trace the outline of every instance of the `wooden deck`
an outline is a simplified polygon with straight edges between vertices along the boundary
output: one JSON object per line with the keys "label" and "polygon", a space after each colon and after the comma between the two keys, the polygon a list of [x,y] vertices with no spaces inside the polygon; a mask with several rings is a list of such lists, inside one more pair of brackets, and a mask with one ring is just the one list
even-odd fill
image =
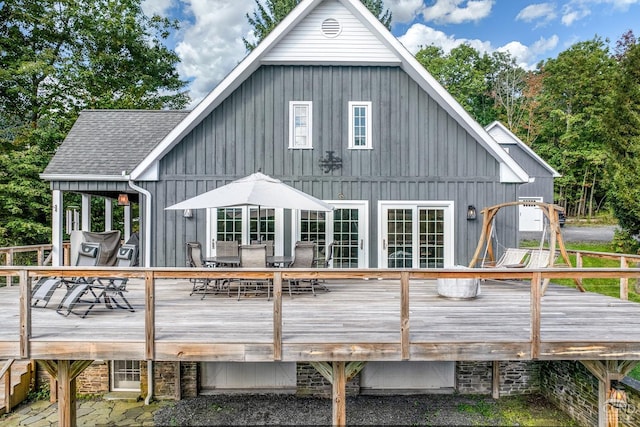
{"label": "wooden deck", "polygon": [[[226,295],[189,296],[191,285],[187,279],[159,279],[130,279],[127,296],[136,312],[106,308],[103,304],[96,306],[86,318],[59,315],[55,309],[65,290],[58,288],[47,308],[29,308],[21,300],[21,286],[0,288],[2,307],[0,314],[0,359],[10,358],[91,360],[100,359],[222,361],[370,361],[415,360],[606,360],[640,360],[640,304],[552,284],[541,298],[529,282],[484,280],[479,298],[465,300],[449,299],[437,296],[435,279],[417,277],[435,273],[405,273],[405,280],[383,278],[401,274],[379,272],[352,274],[373,277],[369,280],[330,278],[325,282],[330,291],[289,296],[285,288],[281,297],[269,301],[263,296],[246,296],[239,301]],[[541,279],[542,273],[526,271],[518,274]],[[555,276],[568,276],[569,271],[559,270]],[[157,277],[177,274],[156,271]],[[144,307],[154,304],[155,310],[147,312]],[[609,272],[609,277],[617,277],[618,272]]]}

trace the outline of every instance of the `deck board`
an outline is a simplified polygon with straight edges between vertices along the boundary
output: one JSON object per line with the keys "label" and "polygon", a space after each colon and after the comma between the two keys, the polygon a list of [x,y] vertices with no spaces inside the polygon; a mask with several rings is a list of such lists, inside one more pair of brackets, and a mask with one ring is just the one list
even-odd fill
{"label": "deck board", "polygon": [[[329,292],[298,294],[292,298],[283,290],[282,315],[282,360],[401,360],[400,282],[396,280],[328,280]],[[411,360],[498,360],[531,358],[531,314],[530,288],[528,283],[484,281],[478,298],[467,300],[446,299],[437,295],[436,282],[432,280],[412,280],[410,286],[410,346]],[[186,280],[161,279],[156,281],[155,300],[155,359],[160,360],[273,360],[273,303],[262,296],[243,297],[239,302],[234,295],[189,295],[192,285]],[[540,359],[588,359],[599,358],[640,359],[640,305],[593,293],[580,293],[576,289],[552,284],[542,298]],[[57,314],[55,309],[65,289],[57,290],[48,307],[32,309],[30,357],[44,359],[92,357],[98,359],[145,358],[145,309],[144,281],[134,278],[129,282],[127,297],[136,310],[108,309],[101,303],[84,319],[72,314],[67,317]],[[19,357],[19,287],[0,288],[3,307],[0,316],[0,358]]]}

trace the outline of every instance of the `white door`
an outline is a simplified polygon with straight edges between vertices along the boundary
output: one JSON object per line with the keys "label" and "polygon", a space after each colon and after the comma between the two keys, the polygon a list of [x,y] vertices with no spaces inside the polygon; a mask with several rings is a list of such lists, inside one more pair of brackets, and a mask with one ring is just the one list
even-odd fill
{"label": "white door", "polygon": [[[538,206],[530,204],[525,204],[523,205],[519,205],[519,231],[528,232],[534,232],[543,231],[544,219],[544,215],[542,211]],[[543,197],[524,197],[519,199],[520,202],[543,202]]]}
{"label": "white door", "polygon": [[201,367],[201,386],[203,390],[238,391],[256,391],[260,390],[294,392],[296,388],[296,362],[202,362]]}
{"label": "white door", "polygon": [[302,211],[298,212],[297,231],[297,240],[316,242],[317,259],[326,259],[328,245],[333,242],[332,257],[329,266],[333,268],[365,268],[369,265],[367,261],[368,237],[368,203],[364,201],[326,201],[335,207],[332,212]]}
{"label": "white door", "polygon": [[423,202],[410,201],[406,202],[379,202],[380,235],[379,250],[379,267],[384,268],[440,268],[452,266],[454,257],[453,238],[453,202]]}
{"label": "white door", "polygon": [[455,386],[455,362],[368,362],[361,373],[361,392],[370,394],[378,392],[411,392],[418,393],[437,390],[453,390]]}
{"label": "white door", "polygon": [[249,206],[242,207],[209,209],[207,225],[207,240],[212,243],[207,248],[207,256],[215,256],[217,240],[230,241],[236,241],[240,244],[249,244],[255,240],[274,241],[275,254],[281,254],[283,245],[283,210],[279,209]]}

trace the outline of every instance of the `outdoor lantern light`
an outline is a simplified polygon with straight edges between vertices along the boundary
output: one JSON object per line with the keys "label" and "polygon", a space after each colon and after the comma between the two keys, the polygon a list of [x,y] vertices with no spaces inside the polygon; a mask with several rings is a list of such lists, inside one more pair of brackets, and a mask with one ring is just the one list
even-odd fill
{"label": "outdoor lantern light", "polygon": [[117,201],[119,206],[127,206],[129,205],[129,201],[128,194],[124,193],[120,194],[119,195]]}
{"label": "outdoor lantern light", "polygon": [[193,213],[191,209],[185,209],[183,212],[183,217],[186,218],[191,218],[193,217]]}
{"label": "outdoor lantern light", "polygon": [[608,394],[606,403],[607,403],[617,409],[622,409],[626,408],[627,404],[627,396],[623,386],[616,381],[611,383],[612,384]]}
{"label": "outdoor lantern light", "polygon": [[471,205],[469,205],[467,211],[467,220],[476,220],[477,216],[476,210],[475,206]]}

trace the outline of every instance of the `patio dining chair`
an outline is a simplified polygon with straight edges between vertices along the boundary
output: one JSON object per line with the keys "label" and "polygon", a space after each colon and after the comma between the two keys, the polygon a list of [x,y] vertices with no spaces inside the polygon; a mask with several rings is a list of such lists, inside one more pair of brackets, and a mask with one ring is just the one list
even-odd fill
{"label": "patio dining chair", "polygon": [[[39,302],[45,303],[39,307],[46,307],[56,290],[63,284],[67,285],[67,290],[76,285],[88,284],[92,279],[82,277],[71,278],[73,279],[51,278],[42,278],[33,286],[31,298],[33,307],[37,307]],[[101,248],[99,243],[82,242],[80,246],[76,263],[76,267],[91,267],[96,266],[100,257],[100,252]]]}
{"label": "patio dining chair", "polygon": [[[240,257],[240,262],[241,268],[267,268],[267,248],[265,244],[259,245],[241,245],[239,249]],[[229,297],[233,286],[237,287],[237,299],[240,300],[241,296],[247,294],[247,291],[250,287],[256,294],[264,292],[266,287],[267,299],[270,300],[270,289],[271,285],[270,280],[252,279],[238,279],[227,282],[227,292]]]}
{"label": "patio dining chair", "polygon": [[[196,268],[211,267],[214,265],[206,263],[203,257],[202,244],[196,240],[192,242],[187,242],[186,246],[187,266]],[[190,280],[192,284],[192,289],[190,296],[194,294],[202,294],[202,300],[206,295],[208,293],[218,293],[217,281],[205,278],[192,278]]]}
{"label": "patio dining chair", "polygon": [[[294,258],[293,263],[288,267],[293,268],[300,268],[309,269],[314,266],[315,252],[315,242],[297,242],[294,248]],[[293,292],[302,292],[306,286],[313,294],[315,297],[315,284],[318,282],[314,279],[293,279],[288,281],[288,288],[290,297],[293,297]]]}

